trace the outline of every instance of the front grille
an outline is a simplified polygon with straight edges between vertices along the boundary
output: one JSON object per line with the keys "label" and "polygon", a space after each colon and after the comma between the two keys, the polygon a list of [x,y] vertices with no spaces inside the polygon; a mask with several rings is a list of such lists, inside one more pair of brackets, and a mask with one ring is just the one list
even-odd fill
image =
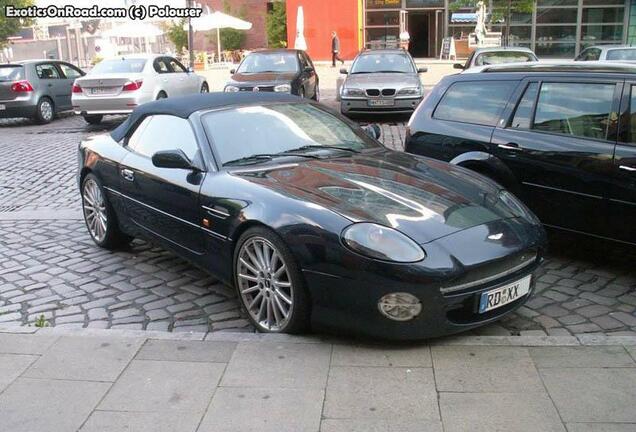
{"label": "front grille", "polygon": [[378,89],[367,89],[366,92],[367,96],[373,96],[371,97],[379,96],[380,94],[380,90]]}
{"label": "front grille", "polygon": [[382,89],[382,92],[381,92],[383,96],[391,96],[395,95],[396,90],[395,89],[391,89],[387,88],[386,89]]}
{"label": "front grille", "polygon": [[252,87],[253,86],[246,87],[248,86],[244,87],[240,87],[238,90],[242,92],[247,91],[254,91],[254,87],[258,87],[258,91],[263,92],[273,92],[274,90],[274,86],[258,86]]}

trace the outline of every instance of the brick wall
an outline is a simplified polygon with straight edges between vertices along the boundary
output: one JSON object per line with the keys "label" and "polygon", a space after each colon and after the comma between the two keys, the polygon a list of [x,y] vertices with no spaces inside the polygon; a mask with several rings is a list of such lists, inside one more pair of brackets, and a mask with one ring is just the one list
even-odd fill
{"label": "brick wall", "polygon": [[[265,21],[267,9],[268,0],[230,0],[230,6],[232,10],[231,15],[238,16],[244,6],[245,14],[244,19],[252,23],[252,29],[245,32],[246,36],[244,40],[244,48],[249,50],[267,47],[267,37]],[[208,32],[196,32],[194,44],[196,50],[216,51],[216,30],[212,30]],[[225,13],[223,0],[198,0],[199,3],[209,6],[213,10],[218,10]]]}

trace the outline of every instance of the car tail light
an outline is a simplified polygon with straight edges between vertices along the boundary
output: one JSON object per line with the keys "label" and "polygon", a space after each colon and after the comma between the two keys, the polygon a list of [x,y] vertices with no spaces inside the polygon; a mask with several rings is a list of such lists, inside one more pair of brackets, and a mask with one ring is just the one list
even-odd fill
{"label": "car tail light", "polygon": [[123,87],[123,91],[135,91],[141,88],[143,81],[144,80],[138,80],[126,83]]}
{"label": "car tail light", "polygon": [[16,93],[23,93],[30,92],[34,90],[31,84],[26,80],[21,80],[23,81],[18,81],[12,84],[11,87],[11,91],[15,92]]}
{"label": "car tail light", "polygon": [[82,93],[82,89],[81,86],[75,83],[74,83],[72,87],[72,93]]}

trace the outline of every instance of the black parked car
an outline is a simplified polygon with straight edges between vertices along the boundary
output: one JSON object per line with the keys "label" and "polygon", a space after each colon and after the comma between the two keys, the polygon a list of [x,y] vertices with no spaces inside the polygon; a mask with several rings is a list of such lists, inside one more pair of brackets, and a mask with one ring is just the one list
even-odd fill
{"label": "black parked car", "polygon": [[289,93],[319,101],[319,79],[312,61],[305,51],[288,49],[269,49],[250,53],[241,62],[236,70],[231,70],[232,75],[230,80],[225,84],[224,92],[242,92],[246,91],[261,92],[272,92]]}
{"label": "black parked car", "polygon": [[322,106],[290,95],[218,93],[150,102],[139,107],[110,135],[94,136],[81,143],[79,177],[85,220],[91,236],[98,245],[109,248],[129,242],[132,236],[148,238],[176,252],[237,289],[238,297],[256,328],[266,332],[300,332],[308,323],[390,338],[419,338],[462,331],[496,320],[524,303],[534,288],[533,272],[542,258],[545,236],[539,221],[510,194],[491,181],[459,167],[386,149],[359,127]]}
{"label": "black parked car", "polygon": [[72,109],[71,97],[74,80],[85,75],[84,71],[69,63],[57,60],[30,60],[6,64],[0,64],[0,118],[25,117],[32,118],[39,123],[47,123],[54,119],[56,113]]}
{"label": "black parked car", "polygon": [[516,193],[538,216],[546,226],[636,244],[636,95],[635,66],[605,63],[574,63],[558,65],[536,63],[525,65],[505,65],[489,67],[477,74],[460,74],[447,77],[438,84],[410,119],[405,146],[407,152],[428,156],[472,169],[494,179]]}

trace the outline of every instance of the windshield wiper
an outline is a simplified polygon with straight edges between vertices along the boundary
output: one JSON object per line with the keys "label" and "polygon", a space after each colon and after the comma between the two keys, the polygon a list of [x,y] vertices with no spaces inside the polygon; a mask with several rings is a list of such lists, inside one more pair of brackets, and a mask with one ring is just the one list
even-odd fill
{"label": "windshield wiper", "polygon": [[402,74],[407,73],[403,71],[391,70],[379,70],[381,71],[376,71],[376,73],[398,73]]}
{"label": "windshield wiper", "polygon": [[268,154],[257,154],[244,157],[228,161],[222,164],[223,166],[234,165],[239,165],[245,162],[249,162],[256,163],[266,160],[270,160],[279,157],[287,157],[294,156],[299,157],[317,159],[321,157],[314,155],[299,153],[293,153],[294,150],[290,150],[284,152]]}
{"label": "windshield wiper", "polygon": [[291,152],[307,150],[330,149],[334,149],[346,151],[354,153],[360,153],[360,151],[352,148],[334,145],[305,145],[298,148],[294,148],[285,152]]}

